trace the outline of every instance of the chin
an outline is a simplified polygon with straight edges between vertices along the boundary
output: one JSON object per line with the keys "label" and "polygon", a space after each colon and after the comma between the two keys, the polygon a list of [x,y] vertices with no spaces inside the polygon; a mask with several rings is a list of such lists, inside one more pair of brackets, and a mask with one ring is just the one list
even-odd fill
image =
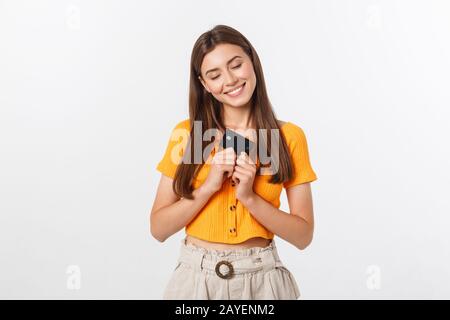
{"label": "chin", "polygon": [[237,102],[231,103],[225,102],[226,104],[227,105],[231,107],[238,108],[243,107],[247,105],[248,101],[244,103],[235,103]]}
{"label": "chin", "polygon": [[225,101],[221,101],[224,103],[225,103],[230,106],[235,107],[242,107],[248,104],[250,100],[251,97],[240,97],[240,99],[235,99],[237,100],[232,99]]}

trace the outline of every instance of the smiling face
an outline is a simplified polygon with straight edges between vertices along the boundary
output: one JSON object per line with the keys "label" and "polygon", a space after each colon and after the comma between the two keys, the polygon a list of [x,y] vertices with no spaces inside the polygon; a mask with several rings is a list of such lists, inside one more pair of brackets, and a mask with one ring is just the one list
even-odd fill
{"label": "smiling face", "polygon": [[240,46],[229,44],[219,44],[212,51],[205,55],[201,67],[201,76],[199,79],[206,90],[212,94],[214,98],[226,105],[234,107],[239,107],[247,104],[250,100],[256,86],[256,77],[252,63],[249,57]]}

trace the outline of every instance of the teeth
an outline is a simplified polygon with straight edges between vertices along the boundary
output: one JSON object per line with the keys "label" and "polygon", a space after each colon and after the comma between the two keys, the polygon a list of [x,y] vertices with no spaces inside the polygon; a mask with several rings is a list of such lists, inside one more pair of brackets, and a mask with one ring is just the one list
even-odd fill
{"label": "teeth", "polygon": [[243,85],[234,90],[227,93],[231,93],[232,94],[238,92],[243,86]]}

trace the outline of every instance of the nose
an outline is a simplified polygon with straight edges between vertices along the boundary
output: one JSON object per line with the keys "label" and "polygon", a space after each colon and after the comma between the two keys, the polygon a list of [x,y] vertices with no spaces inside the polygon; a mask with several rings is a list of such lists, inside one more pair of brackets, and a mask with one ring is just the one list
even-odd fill
{"label": "nose", "polygon": [[226,91],[229,89],[233,88],[236,83],[238,79],[237,78],[232,72],[228,71],[225,74],[225,83],[227,87]]}

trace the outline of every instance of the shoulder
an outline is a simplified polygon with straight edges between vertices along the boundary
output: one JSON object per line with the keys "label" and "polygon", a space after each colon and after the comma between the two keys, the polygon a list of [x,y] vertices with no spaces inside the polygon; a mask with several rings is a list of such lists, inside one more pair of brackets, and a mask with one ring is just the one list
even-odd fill
{"label": "shoulder", "polygon": [[182,120],[177,123],[174,128],[175,129],[190,129],[190,119],[188,118],[183,120]]}
{"label": "shoulder", "polygon": [[190,134],[190,123],[189,118],[174,123],[172,127],[169,135],[170,139],[169,140],[173,142],[178,141],[181,139],[185,140],[185,137],[188,138]]}
{"label": "shoulder", "polygon": [[291,122],[287,121],[289,122],[282,122],[282,124],[280,124],[281,131],[287,141],[285,142],[289,143],[294,141],[303,140],[305,139],[305,135],[304,131],[301,126],[295,123]]}

